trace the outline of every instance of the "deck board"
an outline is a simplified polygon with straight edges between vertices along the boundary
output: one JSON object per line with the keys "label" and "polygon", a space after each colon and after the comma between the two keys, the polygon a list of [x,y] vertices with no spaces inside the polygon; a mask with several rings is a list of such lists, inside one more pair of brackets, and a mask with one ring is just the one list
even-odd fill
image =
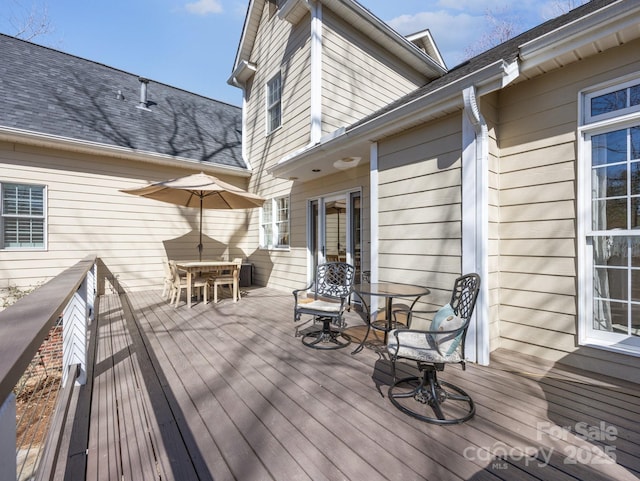
{"label": "deck board", "polygon": [[[640,474],[640,393],[638,385],[500,350],[493,354],[491,366],[448,366],[442,376],[470,393],[477,405],[477,416],[462,425],[445,427],[422,423],[398,411],[386,398],[391,377],[390,362],[370,348],[351,356],[352,348],[330,351],[308,349],[296,335],[291,294],[264,288],[251,288],[237,304],[226,298],[217,304],[172,307],[155,291],[113,294],[100,298],[88,446],[86,479],[239,480],[510,480],[633,480]],[[589,440],[575,434],[578,422],[595,427],[601,423],[618,431],[614,440]],[[362,324],[358,314],[349,313],[350,326]],[[602,453],[606,447],[616,462]],[[414,372],[411,365],[401,371]]]}

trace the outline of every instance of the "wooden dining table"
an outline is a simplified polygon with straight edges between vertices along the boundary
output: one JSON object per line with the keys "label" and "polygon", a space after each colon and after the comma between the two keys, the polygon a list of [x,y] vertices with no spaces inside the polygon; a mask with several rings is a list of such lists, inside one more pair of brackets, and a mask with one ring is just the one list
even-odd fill
{"label": "wooden dining table", "polygon": [[204,260],[202,261],[176,261],[176,267],[181,270],[187,273],[187,306],[191,308],[192,290],[192,283],[194,275],[201,273],[223,271],[232,271],[233,277],[233,298],[236,303],[238,298],[240,265],[234,261],[211,260]]}

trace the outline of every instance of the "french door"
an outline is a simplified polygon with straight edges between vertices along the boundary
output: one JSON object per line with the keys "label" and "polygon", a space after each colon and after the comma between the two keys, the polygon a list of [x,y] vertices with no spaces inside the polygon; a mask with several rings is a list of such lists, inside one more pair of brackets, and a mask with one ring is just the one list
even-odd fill
{"label": "french door", "polygon": [[362,247],[361,194],[359,190],[337,194],[333,194],[308,201],[308,217],[309,225],[308,232],[309,274],[312,279],[318,264],[337,261],[350,263],[356,267],[356,283],[361,279],[361,257]]}

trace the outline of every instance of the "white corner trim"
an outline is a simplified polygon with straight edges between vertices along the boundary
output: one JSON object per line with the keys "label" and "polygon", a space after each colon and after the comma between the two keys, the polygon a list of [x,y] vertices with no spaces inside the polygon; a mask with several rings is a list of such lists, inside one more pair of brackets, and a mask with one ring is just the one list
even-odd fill
{"label": "white corner trim", "polygon": [[488,293],[488,130],[477,104],[475,87],[471,86],[463,90],[464,113],[462,123],[463,140],[462,157],[462,274],[477,272],[481,278],[481,286],[474,314],[474,320],[470,326],[467,337],[466,350],[469,360],[484,365],[488,365],[490,349]]}
{"label": "white corner trim", "polygon": [[322,42],[323,30],[322,5],[318,0],[311,2],[311,57],[310,112],[310,143],[314,144],[320,141],[322,134],[322,78],[323,46]]}
{"label": "white corner trim", "polygon": [[[370,190],[369,194],[370,210],[370,283],[378,282],[379,256],[379,223],[378,219],[379,211],[379,197],[378,144],[374,141],[370,146]],[[372,296],[370,310],[371,314],[378,311],[377,296]]]}

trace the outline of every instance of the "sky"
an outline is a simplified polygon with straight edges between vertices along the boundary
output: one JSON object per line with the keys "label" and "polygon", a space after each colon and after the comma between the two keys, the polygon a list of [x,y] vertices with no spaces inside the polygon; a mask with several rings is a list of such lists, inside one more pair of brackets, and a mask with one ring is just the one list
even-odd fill
{"label": "sky", "polygon": [[[228,84],[250,0],[0,0],[0,32],[15,36],[18,29],[34,11],[36,18],[48,18],[47,33],[34,36],[31,41],[74,55],[237,106],[242,102],[241,90]],[[468,57],[469,50],[481,46],[495,24],[488,16],[512,26],[517,34],[556,16],[559,9],[585,2],[577,0],[363,0],[358,2],[403,35],[429,29],[449,69]]]}

